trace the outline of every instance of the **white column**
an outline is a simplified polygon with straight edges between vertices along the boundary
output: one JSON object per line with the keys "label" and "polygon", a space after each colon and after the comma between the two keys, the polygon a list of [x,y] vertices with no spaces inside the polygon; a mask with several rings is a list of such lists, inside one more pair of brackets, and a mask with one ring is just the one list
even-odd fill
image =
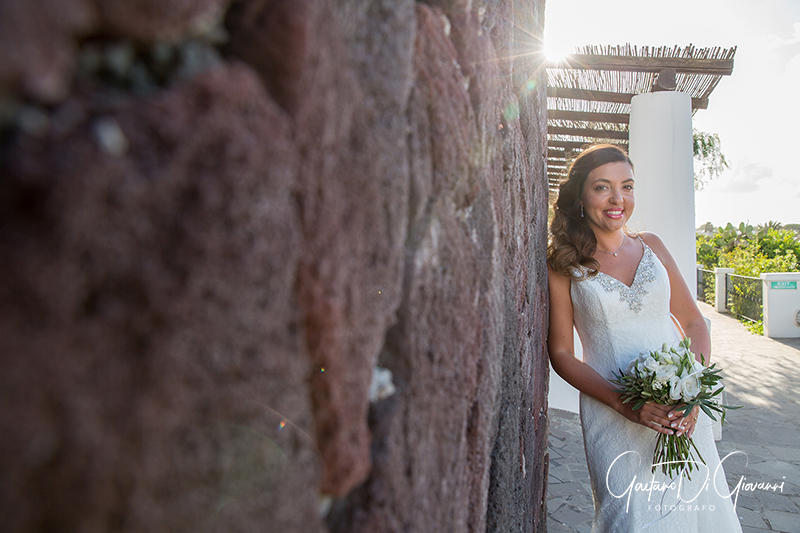
{"label": "white column", "polygon": [[763,315],[764,335],[771,338],[800,338],[800,285],[800,273],[794,272],[792,273],[767,273],[761,274],[763,286]]}
{"label": "white column", "polygon": [[728,274],[734,274],[734,268],[714,267],[715,279],[715,310],[719,313],[728,313],[727,308],[726,278]]}
{"label": "white column", "polygon": [[[550,376],[548,400],[549,407],[575,413],[579,413],[579,391],[573,387],[562,378],[553,370],[551,365],[550,370]],[[574,342],[574,352],[576,357],[582,360],[582,345],[576,331],[573,328]]]}
{"label": "white column", "polygon": [[634,165],[636,183],[635,188],[636,207],[627,227],[635,231],[650,231],[659,235],[675,259],[691,293],[696,295],[696,270],[695,219],[692,134],[691,99],[688,94],[667,91],[636,95],[631,102],[629,145],[629,153]]}

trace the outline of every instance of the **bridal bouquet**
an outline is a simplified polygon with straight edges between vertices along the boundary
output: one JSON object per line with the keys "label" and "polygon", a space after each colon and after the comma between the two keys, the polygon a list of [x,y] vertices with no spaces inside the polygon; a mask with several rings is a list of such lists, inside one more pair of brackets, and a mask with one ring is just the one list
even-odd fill
{"label": "bridal bouquet", "polygon": [[[674,347],[664,344],[661,349],[644,354],[633,360],[624,372],[620,369],[611,382],[620,387],[615,392],[619,392],[624,403],[634,402],[633,409],[640,409],[645,403],[654,402],[665,405],[674,405],[687,416],[695,406],[699,406],[708,416],[715,420],[714,412],[721,414],[723,424],[726,409],[739,408],[722,405],[716,399],[724,389],[721,383],[720,370],[714,370],[716,365],[706,367],[695,359],[689,348],[691,339],[685,338]],[[680,436],[658,433],[653,460],[653,473],[660,464],[663,473],[670,477],[685,470],[690,480],[690,473],[696,466],[696,457],[706,464],[697,447],[685,433]]]}

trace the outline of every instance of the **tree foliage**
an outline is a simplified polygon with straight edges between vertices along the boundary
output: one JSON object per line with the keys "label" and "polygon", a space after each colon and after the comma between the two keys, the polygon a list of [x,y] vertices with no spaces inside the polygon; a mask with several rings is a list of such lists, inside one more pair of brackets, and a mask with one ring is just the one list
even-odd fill
{"label": "tree foliage", "polygon": [[800,271],[800,241],[792,230],[770,228],[768,223],[757,230],[751,225],[740,223],[738,227],[729,224],[724,228],[718,228],[716,233],[711,236],[697,235],[697,262],[706,268],[723,267],[733,268],[736,275],[755,276],[768,272],[787,272]]}
{"label": "tree foliage", "polygon": [[695,163],[695,189],[700,190],[705,186],[706,182],[717,177],[721,172],[729,167],[727,160],[721,150],[721,142],[718,135],[699,131],[695,129],[693,132],[693,152]]}
{"label": "tree foliage", "polygon": [[[732,268],[737,276],[760,277],[761,273],[774,272],[800,272],[800,241],[794,231],[786,229],[776,229],[777,223],[770,222],[756,227],[740,222],[738,228],[729,222],[725,228],[719,228],[712,236],[698,235],[696,240],[697,248],[697,262],[707,269],[718,267]],[[763,335],[763,312],[760,301],[760,280],[752,280],[731,277],[732,287],[727,288],[727,308],[745,324],[751,332]],[[708,301],[713,300],[714,290],[709,284],[705,289],[704,300]]]}

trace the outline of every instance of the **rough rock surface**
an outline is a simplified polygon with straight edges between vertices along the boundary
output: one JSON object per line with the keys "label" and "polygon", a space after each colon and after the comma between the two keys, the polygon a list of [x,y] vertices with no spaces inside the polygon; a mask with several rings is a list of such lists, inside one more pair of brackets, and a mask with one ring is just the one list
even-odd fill
{"label": "rough rock surface", "polygon": [[1,0],[0,5],[0,98],[14,95],[45,103],[55,103],[67,96],[77,63],[78,40],[93,35],[109,38],[126,38],[149,42],[160,40],[173,40],[205,33],[215,27],[224,14],[230,0],[88,0]]}
{"label": "rough rock surface", "polygon": [[[40,127],[4,122],[0,148],[0,448],[0,529],[7,531],[273,531],[277,532],[544,531],[547,458],[546,268],[545,93],[532,42],[541,37],[544,3],[540,1],[206,0],[117,2],[0,0],[0,21],[44,21],[35,31],[1,32],[0,98],[51,104],[34,110]],[[137,49],[196,36],[222,20],[228,35],[219,66],[142,94],[74,74],[85,38],[127,42]],[[391,370],[393,394],[368,400],[374,367]]]}

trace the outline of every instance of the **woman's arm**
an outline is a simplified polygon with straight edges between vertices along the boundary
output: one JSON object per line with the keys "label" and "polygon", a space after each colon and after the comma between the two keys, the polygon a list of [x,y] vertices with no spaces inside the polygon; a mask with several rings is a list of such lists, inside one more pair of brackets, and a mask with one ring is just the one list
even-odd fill
{"label": "woman's arm", "polygon": [[697,360],[701,360],[700,354],[702,354],[706,365],[710,365],[711,351],[710,335],[704,319],[674,259],[667,249],[663,242],[657,235],[650,233],[641,233],[642,238],[645,242],[656,254],[668,271],[671,292],[670,311],[678,320],[687,336],[691,339],[691,349]]}
{"label": "woman's arm", "polygon": [[[711,357],[711,347],[710,334],[704,318],[701,313],[674,259],[661,239],[655,234],[646,232],[641,234],[643,240],[656,254],[667,270],[671,289],[670,312],[677,318],[687,337],[691,338],[691,350],[695,355],[695,359],[709,365]],[[688,437],[692,437],[699,414],[699,408],[695,407],[690,413],[680,420],[682,427],[687,433]],[[682,412],[674,411],[667,416],[674,418],[682,416]]]}
{"label": "woman's arm", "polygon": [[627,418],[662,433],[669,434],[675,433],[666,427],[675,422],[676,415],[670,416],[670,408],[659,404],[649,403],[640,409],[633,411],[631,404],[624,404],[620,398],[619,393],[614,392],[615,386],[597,373],[594,369],[574,356],[573,329],[573,311],[570,293],[570,279],[549,268],[548,277],[550,296],[550,318],[548,338],[548,347],[550,359],[553,368],[564,380],[577,389],[614,409]]}

